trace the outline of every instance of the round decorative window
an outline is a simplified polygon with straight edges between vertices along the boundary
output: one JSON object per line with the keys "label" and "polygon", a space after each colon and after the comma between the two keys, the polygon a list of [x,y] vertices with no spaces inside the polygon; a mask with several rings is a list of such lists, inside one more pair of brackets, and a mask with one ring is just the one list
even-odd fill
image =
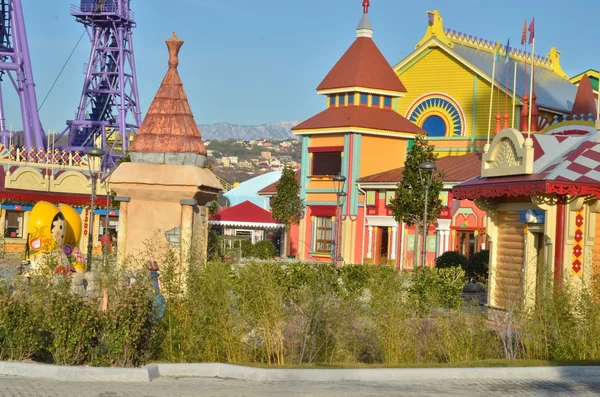
{"label": "round decorative window", "polygon": [[450,97],[444,94],[437,93],[431,94],[431,93],[423,96],[415,101],[409,109],[407,113],[407,118],[425,130],[429,137],[456,137],[465,135],[465,118],[464,113],[458,104]]}

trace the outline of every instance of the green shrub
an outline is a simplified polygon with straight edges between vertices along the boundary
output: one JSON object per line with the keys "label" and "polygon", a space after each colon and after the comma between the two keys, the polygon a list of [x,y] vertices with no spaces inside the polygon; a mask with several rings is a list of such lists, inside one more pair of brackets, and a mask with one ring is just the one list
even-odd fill
{"label": "green shrub", "polygon": [[409,289],[413,303],[419,310],[420,313],[426,315],[434,309],[438,307],[449,308],[458,308],[463,302],[461,295],[464,284],[464,271],[458,267],[434,269],[423,267],[417,269],[413,274]]}
{"label": "green shrub", "polygon": [[467,266],[468,261],[467,257],[457,251],[448,251],[436,258],[436,268],[448,268],[459,267],[465,271]]}
{"label": "green shrub", "polygon": [[44,342],[43,333],[40,327],[43,317],[39,311],[37,311],[26,296],[15,296],[0,299],[0,360],[6,361],[11,360],[19,361],[23,360],[36,359],[40,351],[44,350],[46,346]]}
{"label": "green shrub", "polygon": [[263,240],[256,243],[253,248],[253,253],[255,258],[262,259],[272,259],[278,255],[277,250],[273,242],[269,240]]}
{"label": "green shrub", "polygon": [[489,273],[489,250],[482,250],[469,258],[466,269],[466,273],[467,277],[471,277],[480,280],[484,281],[488,279]]}
{"label": "green shrub", "polygon": [[249,258],[254,257],[255,253],[254,250],[254,246],[251,241],[250,241],[246,239],[242,239],[240,242],[241,248],[241,254],[243,258]]}

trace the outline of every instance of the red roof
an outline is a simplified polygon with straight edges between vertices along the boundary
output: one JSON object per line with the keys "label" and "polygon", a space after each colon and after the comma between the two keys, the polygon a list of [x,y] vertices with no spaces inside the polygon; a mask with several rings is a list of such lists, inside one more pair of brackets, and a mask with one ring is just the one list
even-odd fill
{"label": "red roof", "polygon": [[269,223],[276,224],[281,223],[274,220],[270,212],[249,201],[245,201],[232,207],[228,207],[221,210],[215,215],[210,217],[210,220],[216,221],[227,222],[260,223],[264,224]]}
{"label": "red roof", "polygon": [[317,91],[340,88],[345,88],[358,86],[367,88],[399,92],[406,92],[406,89],[390,65],[371,38],[363,37],[358,37],[327,75],[317,88]]}
{"label": "red roof", "polygon": [[[475,152],[464,155],[458,156],[447,156],[436,160],[437,170],[443,173],[443,182],[462,182],[479,176],[481,171],[481,163],[482,153],[478,152]],[[401,181],[404,168],[398,168],[368,176],[359,179],[358,183],[397,183]]]}
{"label": "red roof", "polygon": [[[275,195],[277,192],[277,187],[279,183],[279,180],[278,180],[267,186],[257,192],[258,195]],[[296,182],[300,183],[300,172],[296,170],[295,174],[295,178]]]}
{"label": "red roof", "polygon": [[356,127],[415,134],[425,133],[425,131],[393,110],[359,106],[345,106],[341,107],[331,107],[292,128],[293,131],[308,129],[341,128]]}
{"label": "red roof", "polygon": [[576,115],[579,119],[583,113],[585,116],[586,121],[590,113],[594,116],[594,120],[597,118],[595,97],[592,86],[591,81],[588,75],[584,73],[584,75],[580,81],[574,103],[571,114],[571,116]]}

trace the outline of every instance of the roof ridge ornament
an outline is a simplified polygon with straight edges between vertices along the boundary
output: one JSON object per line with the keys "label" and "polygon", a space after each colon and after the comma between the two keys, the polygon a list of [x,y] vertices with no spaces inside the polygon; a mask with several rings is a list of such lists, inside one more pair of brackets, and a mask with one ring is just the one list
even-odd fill
{"label": "roof ridge ornament", "polygon": [[178,54],[184,42],[184,41],[177,36],[174,31],[172,35],[168,40],[165,41],[167,45],[169,54],[169,63],[168,61],[169,68],[177,68],[179,64]]}
{"label": "roof ridge ornament", "polygon": [[370,5],[370,0],[363,0],[363,15],[361,19],[357,28],[357,37],[360,38],[364,37],[368,38],[372,38],[373,34],[373,29],[370,20],[368,16],[368,12]]}

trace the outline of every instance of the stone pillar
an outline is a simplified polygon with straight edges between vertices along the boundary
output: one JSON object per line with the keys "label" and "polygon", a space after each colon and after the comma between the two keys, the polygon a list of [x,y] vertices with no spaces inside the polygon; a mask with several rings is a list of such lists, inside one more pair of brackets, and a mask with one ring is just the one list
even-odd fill
{"label": "stone pillar", "polygon": [[397,243],[397,226],[392,226],[394,227],[391,227],[390,237],[391,241],[391,254],[389,259],[396,261]]}
{"label": "stone pillar", "polygon": [[198,202],[194,199],[186,199],[179,201],[182,207],[181,214],[181,219],[180,252],[180,259],[182,268],[186,270],[189,268],[192,257],[192,244],[194,216],[194,209]]}
{"label": "stone pillar", "polygon": [[437,222],[438,225],[437,230],[438,241],[437,252],[438,256],[450,250],[450,245],[449,247],[450,239],[450,233],[451,219],[438,219]]}
{"label": "stone pillar", "polygon": [[371,259],[372,258],[373,234],[373,226],[368,226],[368,230],[367,249],[367,259]]}
{"label": "stone pillar", "polygon": [[115,196],[114,201],[120,203],[118,232],[117,235],[117,266],[121,267],[125,264],[127,251],[126,250],[127,226],[127,214],[130,198],[123,196]]}

